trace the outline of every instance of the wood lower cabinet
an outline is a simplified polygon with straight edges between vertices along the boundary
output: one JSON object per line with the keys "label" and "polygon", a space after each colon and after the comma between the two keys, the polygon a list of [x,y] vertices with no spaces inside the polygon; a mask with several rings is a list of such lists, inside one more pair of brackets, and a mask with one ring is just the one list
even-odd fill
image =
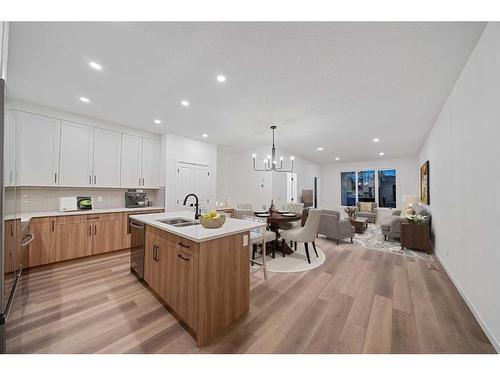
{"label": "wood lower cabinet", "polygon": [[34,267],[36,266],[50,263],[55,256],[56,242],[56,217],[47,217],[45,218],[36,218],[32,219],[29,225],[30,227],[30,232],[34,234],[35,239],[26,250],[24,255],[25,259],[24,265],[28,267]]}
{"label": "wood lower cabinet", "polygon": [[20,262],[20,253],[21,255],[20,246],[21,240],[20,219],[16,219],[12,220],[6,220],[4,223],[4,273],[9,273],[14,271],[19,267],[17,267]]}
{"label": "wood lower cabinet", "polygon": [[248,245],[244,246],[243,237],[249,233],[237,234],[201,243],[197,243],[147,225],[146,230],[144,279],[149,285],[175,313],[178,318],[189,327],[199,346],[206,345],[236,320],[249,310],[249,292],[250,278]]}
{"label": "wood lower cabinet", "polygon": [[99,217],[92,222],[93,227],[92,235],[93,233],[92,246],[92,254],[99,254],[118,250],[123,248],[123,239],[124,235],[123,230],[123,216],[120,212],[116,214],[105,214],[99,215]]}
{"label": "wood lower cabinet", "polygon": [[50,260],[52,262],[56,262],[92,255],[92,229],[90,224],[87,219],[86,215],[79,215],[77,216],[62,216],[56,218],[56,243],[54,255]]}

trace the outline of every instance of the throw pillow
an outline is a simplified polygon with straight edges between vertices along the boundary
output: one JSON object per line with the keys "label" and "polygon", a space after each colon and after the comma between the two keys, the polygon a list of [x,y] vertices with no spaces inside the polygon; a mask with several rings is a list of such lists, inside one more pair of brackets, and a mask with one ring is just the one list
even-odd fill
{"label": "throw pillow", "polygon": [[372,212],[372,207],[373,207],[371,202],[359,202],[359,211],[362,212]]}

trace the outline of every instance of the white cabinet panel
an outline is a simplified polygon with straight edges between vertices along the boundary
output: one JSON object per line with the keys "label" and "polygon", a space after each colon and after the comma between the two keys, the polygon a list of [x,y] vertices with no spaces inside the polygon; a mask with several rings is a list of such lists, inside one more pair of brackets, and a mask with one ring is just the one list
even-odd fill
{"label": "white cabinet panel", "polygon": [[141,182],[143,187],[150,187],[155,188],[159,187],[160,181],[160,142],[153,140],[147,139],[143,139],[142,152],[142,178]]}
{"label": "white cabinet panel", "polygon": [[15,137],[14,116],[14,112],[5,109],[4,118],[4,186],[15,186]]}
{"label": "white cabinet panel", "polygon": [[56,119],[23,112],[16,112],[15,116],[16,130],[16,153],[17,185],[48,186],[58,186],[59,161],[59,146],[61,121]]}
{"label": "white cabinet panel", "polygon": [[94,128],[79,124],[62,121],[61,138],[60,177],[59,186],[90,186],[93,182],[92,162],[93,160],[93,150]]}
{"label": "white cabinet panel", "polygon": [[95,128],[94,143],[94,154],[93,173],[94,175],[93,184],[97,186],[108,187],[120,187],[120,182],[121,162],[120,158],[121,154],[121,133]]}
{"label": "white cabinet panel", "polygon": [[142,157],[142,139],[143,138],[126,134],[122,134],[122,139],[121,173],[121,186],[128,188],[136,188],[141,187],[142,177],[141,173]]}

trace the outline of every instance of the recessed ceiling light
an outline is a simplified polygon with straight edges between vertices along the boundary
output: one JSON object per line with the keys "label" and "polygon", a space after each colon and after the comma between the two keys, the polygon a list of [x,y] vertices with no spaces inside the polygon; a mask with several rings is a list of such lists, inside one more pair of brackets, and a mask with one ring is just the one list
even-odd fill
{"label": "recessed ceiling light", "polygon": [[80,100],[81,101],[85,103],[89,103],[91,101],[87,98],[85,97],[81,97],[79,98]]}
{"label": "recessed ceiling light", "polygon": [[98,71],[102,70],[102,66],[99,64],[95,62],[90,62],[89,64],[91,68],[95,69],[93,70],[98,70]]}
{"label": "recessed ceiling light", "polygon": [[335,157],[336,162],[337,161],[341,159],[339,157]]}
{"label": "recessed ceiling light", "polygon": [[202,135],[203,138],[207,138],[208,136],[209,135],[205,133],[203,134]]}
{"label": "recessed ceiling light", "polygon": [[380,139],[379,138],[375,138],[374,137],[373,142],[380,142]]}
{"label": "recessed ceiling light", "polygon": [[324,148],[322,147],[318,147],[317,150],[320,151],[324,150]]}
{"label": "recessed ceiling light", "polygon": [[182,106],[188,107],[190,104],[187,100],[182,100],[181,103]]}
{"label": "recessed ceiling light", "polygon": [[382,156],[384,155],[384,152],[380,152],[379,155]]}
{"label": "recessed ceiling light", "polygon": [[296,157],[292,156],[291,155],[290,160],[294,161],[296,159],[294,158]]}
{"label": "recessed ceiling light", "polygon": [[156,119],[154,121],[155,124],[160,124],[163,122],[161,121],[162,120]]}
{"label": "recessed ceiling light", "polygon": [[217,78],[217,81],[222,83],[226,81],[226,77],[223,75],[217,75],[216,80]]}

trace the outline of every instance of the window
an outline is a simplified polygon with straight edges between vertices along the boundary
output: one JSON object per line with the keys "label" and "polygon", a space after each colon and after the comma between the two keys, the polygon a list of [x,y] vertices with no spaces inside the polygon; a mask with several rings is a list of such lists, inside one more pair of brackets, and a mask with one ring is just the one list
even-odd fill
{"label": "window", "polygon": [[357,194],[359,202],[375,202],[375,170],[369,171],[362,171],[358,172],[358,194]]}
{"label": "window", "polygon": [[382,170],[378,171],[378,186],[379,198],[378,196],[379,203],[379,207],[383,207],[396,208],[396,170],[392,169],[390,170]]}
{"label": "window", "polygon": [[376,202],[380,208],[396,208],[396,177],[397,171],[394,169],[385,169],[383,170],[368,170],[356,172],[341,172],[341,206],[354,206],[359,202]]}
{"label": "window", "polygon": [[341,172],[341,206],[356,206],[356,172]]}

